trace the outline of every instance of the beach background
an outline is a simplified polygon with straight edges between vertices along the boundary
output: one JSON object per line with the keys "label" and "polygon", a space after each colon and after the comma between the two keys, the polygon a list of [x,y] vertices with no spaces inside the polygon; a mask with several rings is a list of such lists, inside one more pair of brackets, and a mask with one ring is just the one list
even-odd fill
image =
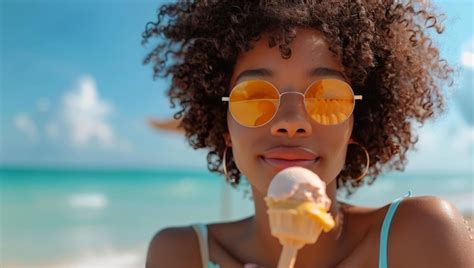
{"label": "beach background", "polygon": [[[201,223],[238,219],[249,216],[253,213],[252,203],[242,187],[237,190],[231,190],[229,197],[222,196],[226,192],[223,178],[206,172],[177,170],[71,169],[9,169],[0,169],[1,201],[2,210],[1,226],[2,242],[0,246],[2,257],[2,267],[104,267],[143,267],[149,240],[158,230],[167,226],[178,226]],[[455,205],[472,221],[473,206],[472,199],[472,174],[466,173],[420,173],[416,174],[396,174],[380,177],[374,185],[366,187],[347,200],[342,194],[340,200],[360,205],[371,206],[382,206],[406,194],[409,189],[414,196],[435,195],[446,199]],[[225,205],[226,213],[222,212]]]}
{"label": "beach background", "polygon": [[[155,12],[161,1],[103,0],[72,0],[67,2],[52,0],[2,0],[0,7],[0,267],[11,268],[70,268],[121,268],[144,267],[146,252],[150,239],[163,227],[236,220],[253,214],[253,208],[244,184],[239,189],[232,189],[224,183],[223,177],[209,172],[206,167],[206,150],[192,150],[182,135],[169,132],[159,132],[149,126],[148,119],[170,119],[174,112],[164,94],[170,79],[152,79],[151,66],[141,66],[145,54],[153,48],[153,41],[142,47],[141,38],[146,22],[155,20]],[[377,179],[374,184],[360,189],[348,200],[342,193],[340,200],[359,205],[377,207],[387,204],[411,191],[414,196],[431,195],[446,199],[458,208],[473,228],[474,200],[474,80],[474,21],[472,14],[474,2],[468,1],[432,1],[436,8],[444,14],[445,34],[434,39],[441,49],[441,55],[456,68],[453,87],[445,89],[446,113],[422,126],[415,125],[419,138],[416,149],[408,154],[409,163],[404,171],[388,172]]]}

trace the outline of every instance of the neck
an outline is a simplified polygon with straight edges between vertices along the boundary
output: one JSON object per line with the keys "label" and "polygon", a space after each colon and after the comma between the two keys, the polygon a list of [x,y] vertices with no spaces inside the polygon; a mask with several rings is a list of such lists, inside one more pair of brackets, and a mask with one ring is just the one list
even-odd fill
{"label": "neck", "polygon": [[[298,251],[297,260],[301,267],[313,266],[319,263],[327,262],[334,259],[337,250],[340,246],[342,240],[343,220],[343,214],[340,205],[337,201],[336,196],[336,179],[331,184],[327,185],[326,193],[331,200],[332,204],[329,212],[335,217],[336,225],[329,233],[322,232],[315,244],[308,244]],[[261,259],[267,267],[276,267],[278,262],[282,247],[277,238],[271,235],[267,211],[267,207],[262,194],[252,187],[255,210],[255,215],[251,221],[251,229],[252,235],[255,239],[255,244],[257,249],[262,249],[258,252]]]}

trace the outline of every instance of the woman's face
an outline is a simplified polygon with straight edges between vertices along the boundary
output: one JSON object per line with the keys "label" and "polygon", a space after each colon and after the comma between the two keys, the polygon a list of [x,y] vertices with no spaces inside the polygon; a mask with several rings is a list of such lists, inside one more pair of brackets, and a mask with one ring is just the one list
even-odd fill
{"label": "woman's face", "polygon": [[[339,125],[327,126],[318,124],[310,118],[306,112],[302,96],[297,94],[287,94],[282,96],[280,106],[276,114],[271,121],[262,126],[254,128],[245,127],[236,122],[229,111],[227,115],[229,134],[226,138],[232,147],[234,159],[238,168],[248,180],[250,184],[263,194],[266,194],[270,181],[277,172],[287,166],[304,166],[317,174],[328,184],[332,183],[343,167],[345,160],[347,145],[351,135],[353,124],[353,116]],[[299,92],[304,93],[306,89],[313,81],[324,78],[334,78],[345,80],[339,73],[343,73],[343,67],[338,57],[328,50],[328,46],[321,33],[316,30],[298,28],[296,37],[290,45],[292,52],[291,59],[283,59],[277,47],[268,48],[268,38],[265,34],[255,45],[253,49],[242,54],[237,61],[231,79],[230,89],[240,82],[248,80],[261,79],[268,81],[278,88],[279,92]],[[310,154],[304,155],[303,159],[309,156],[313,160],[299,161],[287,161],[292,158],[301,159],[302,152],[295,147],[314,153],[314,157]]]}

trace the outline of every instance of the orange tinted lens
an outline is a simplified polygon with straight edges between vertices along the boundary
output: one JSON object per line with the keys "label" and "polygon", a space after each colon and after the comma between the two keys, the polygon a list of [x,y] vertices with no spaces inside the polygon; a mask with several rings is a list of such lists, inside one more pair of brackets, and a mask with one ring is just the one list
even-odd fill
{"label": "orange tinted lens", "polygon": [[325,79],[313,83],[308,89],[305,96],[305,102],[306,108],[311,118],[317,122],[324,125],[335,125],[344,122],[352,113],[354,106],[354,96],[350,85],[343,81],[335,79]]}
{"label": "orange tinted lens", "polygon": [[278,106],[279,98],[278,91],[268,82],[260,80],[252,80],[239,83],[232,91],[230,97],[230,104],[229,109],[235,120],[243,126],[252,127],[260,126],[271,120],[275,114]]}

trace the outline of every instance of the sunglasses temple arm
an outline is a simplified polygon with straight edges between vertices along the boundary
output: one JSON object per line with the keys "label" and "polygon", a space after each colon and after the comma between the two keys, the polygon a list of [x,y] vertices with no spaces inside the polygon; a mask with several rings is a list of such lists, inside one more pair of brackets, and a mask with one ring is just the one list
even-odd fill
{"label": "sunglasses temple arm", "polygon": [[[354,98],[356,100],[361,100],[363,99],[362,95],[355,95]],[[222,97],[221,100],[224,101],[229,101],[229,97]]]}

